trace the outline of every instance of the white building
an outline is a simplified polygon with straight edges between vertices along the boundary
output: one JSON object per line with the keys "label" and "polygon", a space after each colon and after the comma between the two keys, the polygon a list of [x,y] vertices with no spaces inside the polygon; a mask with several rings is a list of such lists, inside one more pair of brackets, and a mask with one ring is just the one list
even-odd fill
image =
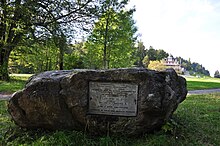
{"label": "white building", "polygon": [[167,57],[169,58],[164,59],[164,65],[168,68],[173,68],[177,73],[181,73],[182,74],[184,70],[184,68],[181,68],[181,63],[179,63],[179,61],[171,56]]}

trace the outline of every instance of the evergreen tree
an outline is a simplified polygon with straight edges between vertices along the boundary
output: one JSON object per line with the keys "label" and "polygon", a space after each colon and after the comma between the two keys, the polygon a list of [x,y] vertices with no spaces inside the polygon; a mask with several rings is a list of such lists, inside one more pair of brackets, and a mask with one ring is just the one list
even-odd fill
{"label": "evergreen tree", "polygon": [[145,46],[144,46],[143,42],[139,41],[138,43],[137,50],[137,59],[138,59],[136,63],[134,64],[137,65],[139,67],[143,67],[148,65],[148,63],[147,63],[149,59],[148,60],[148,55],[146,59],[146,54],[147,50],[145,50]]}
{"label": "evergreen tree", "polygon": [[158,60],[157,59],[157,52],[151,45],[149,49],[147,52],[147,53],[149,60],[154,61]]}
{"label": "evergreen tree", "polygon": [[220,78],[220,74],[218,70],[216,72],[215,70],[214,77],[216,78]]}

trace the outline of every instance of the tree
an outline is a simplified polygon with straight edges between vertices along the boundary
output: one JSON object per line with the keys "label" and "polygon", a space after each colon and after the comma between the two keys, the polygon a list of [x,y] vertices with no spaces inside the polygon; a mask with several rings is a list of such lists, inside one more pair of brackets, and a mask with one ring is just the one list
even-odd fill
{"label": "tree", "polygon": [[59,58],[58,56],[59,60],[59,69],[62,70],[63,70],[64,66],[64,51],[66,50],[67,46],[67,40],[63,32],[62,31],[60,36],[56,34],[53,34],[53,38],[52,36],[54,43],[59,50]]}
{"label": "tree", "polygon": [[155,49],[151,46],[150,45],[149,51],[148,49],[147,54],[149,58],[149,60],[153,61],[157,60],[157,53]]}
{"label": "tree", "polygon": [[84,64],[83,62],[85,55],[85,50],[86,52],[85,46],[84,37],[83,40],[80,42],[76,42],[68,47],[69,48],[65,51],[64,64],[65,69],[82,68],[84,68]]}
{"label": "tree", "polygon": [[158,61],[150,61],[149,66],[148,64],[148,68],[153,70],[162,71],[166,69],[166,67],[162,62]]}
{"label": "tree", "polygon": [[218,70],[216,72],[215,70],[214,77],[216,78],[220,78],[220,74]]}
{"label": "tree", "polygon": [[[156,50],[151,46],[150,46],[149,50],[146,50],[145,56],[142,61],[142,62],[146,68],[147,68],[150,63],[150,61],[160,61],[168,57],[170,55],[163,50],[162,49]],[[157,62],[153,62],[151,63],[155,63]]]}
{"label": "tree", "polygon": [[170,55],[163,50],[161,49],[158,50],[156,50],[157,54],[156,60],[160,60],[159,61],[168,57]]}
{"label": "tree", "polygon": [[[144,46],[143,42],[139,41],[138,43],[137,52],[137,57],[138,59],[136,65],[139,67],[145,67],[143,66],[147,67],[145,66],[149,64],[147,63],[149,59],[148,60],[148,55],[147,57],[146,54],[147,50],[145,50],[145,46]],[[147,58],[145,58],[146,56]]]}
{"label": "tree", "polygon": [[148,66],[150,63],[150,61],[148,55],[146,55],[142,61],[143,64],[145,68],[148,68]]}
{"label": "tree", "polygon": [[[2,0],[0,3],[0,79],[5,80],[9,79],[8,71],[8,67],[9,57],[12,51],[18,47],[21,43],[24,37],[28,38],[33,36],[34,39],[43,39],[50,35],[49,29],[52,27],[56,29],[58,28],[53,26],[61,26],[62,28],[69,29],[68,33],[72,32],[81,26],[88,26],[85,24],[90,24],[92,19],[97,13],[97,2],[90,0],[83,1],[75,0],[61,0],[63,1],[47,0],[34,1],[30,0]],[[85,27],[82,29],[86,29]]]}
{"label": "tree", "polygon": [[[133,65],[136,58],[134,57],[135,51],[134,43],[136,39],[135,35],[137,28],[133,25],[135,24],[132,18],[132,13],[133,15],[134,10],[124,11],[121,3],[113,4],[117,1],[109,1],[108,6],[107,4],[106,10],[100,18],[98,22],[96,23],[91,35],[89,36],[85,46],[87,50],[85,64],[88,68],[112,68],[127,67]],[[120,5],[120,9],[115,9],[119,7]]]}
{"label": "tree", "polygon": [[114,18],[115,17],[115,13],[120,12],[125,6],[128,2],[128,0],[123,0],[119,2],[118,0],[105,0],[102,8],[101,19],[99,20],[103,21],[101,23],[103,30],[103,38],[104,36],[103,45],[103,68],[105,69],[109,68],[109,60],[110,60],[108,55],[110,55],[110,53],[106,52],[110,50],[107,50],[108,46],[107,46],[110,41],[109,34],[110,30],[111,32],[112,23],[110,22],[114,22],[119,21]]}
{"label": "tree", "polygon": [[4,80],[8,80],[9,79],[8,72],[8,65],[9,57],[11,52],[18,44],[22,38],[22,36],[27,32],[24,30],[28,30],[27,26],[29,22],[27,18],[28,18],[27,9],[25,8],[26,4],[22,4],[21,0],[10,1],[2,0],[0,3],[0,79]]}
{"label": "tree", "polygon": [[[58,57],[59,55],[59,51],[53,41],[53,39],[48,39],[41,42],[36,42],[33,44],[29,44],[31,45],[26,44],[26,46],[20,46],[16,49],[12,51],[11,56],[9,60],[9,72],[18,73],[38,73],[43,71],[52,70],[57,70],[59,65],[58,63],[59,63]],[[32,43],[32,41],[30,42],[25,42],[28,43]]]}

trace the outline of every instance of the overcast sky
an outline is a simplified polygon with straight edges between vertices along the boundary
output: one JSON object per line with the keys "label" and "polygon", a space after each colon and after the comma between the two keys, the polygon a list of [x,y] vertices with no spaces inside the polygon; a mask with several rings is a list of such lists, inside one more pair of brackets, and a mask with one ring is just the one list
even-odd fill
{"label": "overcast sky", "polygon": [[216,70],[220,70],[220,0],[130,0],[130,5],[135,5],[136,9],[134,16],[134,18],[140,34],[142,34],[141,39],[146,47],[153,46],[154,49],[162,49],[171,54],[175,56],[180,56],[187,60],[190,58],[192,62],[197,62],[203,65],[207,69],[209,70],[212,76]]}

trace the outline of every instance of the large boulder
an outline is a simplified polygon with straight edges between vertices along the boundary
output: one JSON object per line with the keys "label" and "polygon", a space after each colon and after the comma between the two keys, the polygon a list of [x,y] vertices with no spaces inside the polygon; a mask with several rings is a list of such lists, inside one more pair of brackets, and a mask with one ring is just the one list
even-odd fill
{"label": "large boulder", "polygon": [[108,133],[121,134],[129,136],[142,134],[160,128],[171,116],[181,102],[186,98],[187,92],[185,79],[182,77],[177,75],[173,69],[168,69],[165,71],[160,72],[144,69],[137,68],[133,69],[123,69],[101,70],[81,70],[59,71],[52,71],[44,72],[38,75],[31,77],[23,90],[15,93],[9,101],[8,110],[16,124],[22,127],[29,128],[39,128],[55,130],[60,129],[76,130],[85,131],[94,135],[99,135]]}

